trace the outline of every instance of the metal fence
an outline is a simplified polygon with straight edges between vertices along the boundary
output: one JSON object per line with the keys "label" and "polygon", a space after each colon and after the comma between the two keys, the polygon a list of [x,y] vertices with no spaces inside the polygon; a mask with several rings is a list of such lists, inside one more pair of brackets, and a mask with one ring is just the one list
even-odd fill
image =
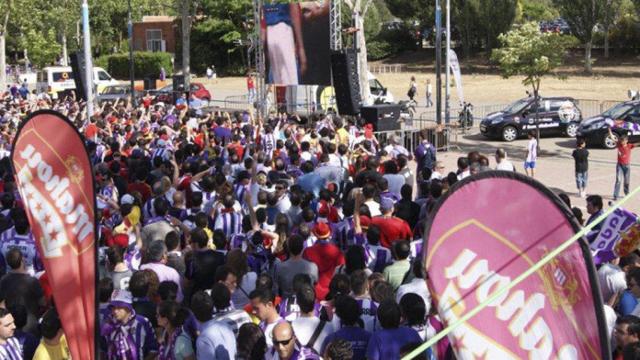
{"label": "metal fence", "polygon": [[367,66],[369,67],[368,68],[371,73],[376,74],[393,73],[397,73],[406,72],[406,65],[400,64],[372,64]]}

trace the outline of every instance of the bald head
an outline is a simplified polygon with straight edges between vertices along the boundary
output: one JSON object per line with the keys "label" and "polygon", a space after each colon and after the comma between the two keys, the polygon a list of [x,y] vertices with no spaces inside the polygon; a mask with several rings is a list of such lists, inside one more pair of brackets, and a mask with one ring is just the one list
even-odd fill
{"label": "bald head", "polygon": [[288,339],[292,337],[293,331],[292,327],[290,323],[285,321],[286,322],[281,322],[277,324],[274,328],[272,333],[274,340],[284,340]]}
{"label": "bald head", "polygon": [[295,336],[291,324],[288,322],[279,322],[274,328],[272,332],[272,337],[273,345],[277,352],[281,360],[289,360],[293,354],[295,349]]}
{"label": "bald head", "polygon": [[175,207],[179,207],[183,205],[184,203],[184,196],[182,192],[183,191],[175,191],[173,195],[173,202]]}

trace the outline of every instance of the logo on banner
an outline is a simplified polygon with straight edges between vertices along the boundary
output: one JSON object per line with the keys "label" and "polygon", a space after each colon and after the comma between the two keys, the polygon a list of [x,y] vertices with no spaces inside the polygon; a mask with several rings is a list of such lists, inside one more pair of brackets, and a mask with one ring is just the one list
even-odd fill
{"label": "logo on banner", "polygon": [[[577,292],[577,282],[569,280],[573,273],[567,270],[562,260],[556,260],[537,273],[538,281],[531,278],[529,286],[521,285],[502,295],[488,306],[495,312],[499,320],[504,322],[514,340],[531,359],[547,359],[553,354],[554,337],[549,325],[540,312],[549,306],[556,310],[562,310],[564,315],[574,317],[571,308],[579,299]],[[448,323],[453,323],[463,316],[465,312],[488,299],[494,292],[510,283],[514,278],[502,274],[488,258],[482,258],[474,251],[465,247],[461,253],[444,268],[444,275],[448,282],[439,299],[439,307]],[[458,226],[437,241],[427,261],[428,265],[433,255],[437,253],[438,247],[449,239],[460,238],[471,238],[468,234],[474,234],[473,241],[489,248],[501,248],[501,253],[510,252],[519,255],[520,261],[525,261],[530,267],[534,262],[510,241],[476,220],[472,219]],[[469,355],[473,354],[472,358],[482,354],[487,358],[506,359],[517,359],[519,356],[493,341],[484,330],[468,323],[453,331],[459,353]],[[557,358],[575,358],[577,351],[573,344],[565,344],[556,351]],[[470,295],[464,297],[464,292]]]}
{"label": "logo on banner", "polygon": [[[82,253],[88,249],[92,248],[93,242],[94,225],[85,207],[72,196],[69,190],[71,183],[78,187],[84,176],[83,172],[77,160],[72,156],[63,161],[51,164],[44,160],[42,154],[32,144],[28,144],[22,149],[15,149],[19,155],[13,159],[23,160],[17,176],[21,185],[20,192],[35,221],[40,225],[42,232],[43,256],[48,258],[62,256],[61,248],[68,244],[78,253]],[[67,233],[66,225],[70,225],[71,234]]]}
{"label": "logo on banner", "polygon": [[[575,233],[576,228],[564,212],[559,199],[541,185],[514,173],[487,172],[467,179],[454,187],[436,206],[435,215],[427,227],[425,269],[429,275],[427,282],[442,320],[448,325],[455,323],[471,310],[486,304],[476,315],[451,331],[449,338],[458,359],[599,359],[609,352],[602,311],[602,306],[594,296],[598,291],[590,284],[595,272],[590,262],[591,256],[587,248],[575,243],[521,282],[490,301],[500,289],[505,288]],[[527,218],[515,223],[509,219],[512,213],[528,213]],[[493,204],[508,204],[498,208]]]}

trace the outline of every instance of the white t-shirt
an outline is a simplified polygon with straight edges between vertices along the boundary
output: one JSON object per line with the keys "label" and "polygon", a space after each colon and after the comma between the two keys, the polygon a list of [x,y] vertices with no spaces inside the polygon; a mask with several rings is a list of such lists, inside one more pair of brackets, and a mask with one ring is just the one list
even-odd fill
{"label": "white t-shirt", "polygon": [[627,288],[626,277],[625,272],[616,265],[605,263],[598,269],[597,274],[599,280],[601,293],[605,303],[615,294]]}
{"label": "white t-shirt", "polygon": [[537,141],[535,138],[531,138],[533,139],[530,139],[527,146],[528,152],[526,162],[535,162],[537,158]]}
{"label": "white t-shirt", "polygon": [[[308,343],[316,329],[319,325],[321,321],[319,318],[314,316],[315,317],[299,317],[292,322],[292,326],[297,339],[303,346],[307,346]],[[331,322],[325,322],[324,327],[312,347],[319,353],[321,353],[321,347],[326,337],[334,332],[334,328]]]}
{"label": "white t-shirt", "polygon": [[511,171],[515,171],[515,168],[513,164],[509,161],[505,159],[506,160],[504,160],[497,164],[496,169],[497,170]]}

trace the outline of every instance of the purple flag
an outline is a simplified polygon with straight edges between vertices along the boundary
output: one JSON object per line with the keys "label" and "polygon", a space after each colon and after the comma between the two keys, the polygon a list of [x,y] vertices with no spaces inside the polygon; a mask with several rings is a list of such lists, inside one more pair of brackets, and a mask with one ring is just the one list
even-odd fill
{"label": "purple flag", "polygon": [[620,256],[625,256],[616,251],[616,246],[622,238],[622,235],[628,231],[638,220],[638,216],[630,211],[618,208],[603,221],[600,230],[591,231],[586,236],[592,250],[595,264],[597,265],[611,260]]}

